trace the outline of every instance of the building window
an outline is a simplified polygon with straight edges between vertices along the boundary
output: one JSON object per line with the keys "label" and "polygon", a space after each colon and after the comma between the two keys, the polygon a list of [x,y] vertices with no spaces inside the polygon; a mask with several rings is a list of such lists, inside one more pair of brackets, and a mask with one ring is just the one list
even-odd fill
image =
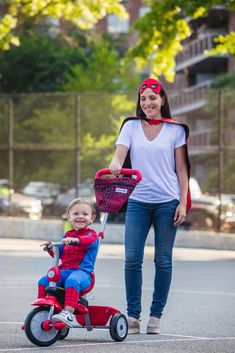
{"label": "building window", "polygon": [[113,14],[109,14],[107,17],[107,27],[108,33],[115,34],[117,34],[128,33],[129,29],[129,19],[124,20],[120,19],[117,15]]}

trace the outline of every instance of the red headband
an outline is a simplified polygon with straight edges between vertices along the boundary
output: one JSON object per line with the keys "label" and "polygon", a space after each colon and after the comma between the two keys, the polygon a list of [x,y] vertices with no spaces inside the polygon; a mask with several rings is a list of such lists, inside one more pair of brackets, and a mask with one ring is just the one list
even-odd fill
{"label": "red headband", "polygon": [[159,94],[161,90],[161,86],[159,82],[156,80],[152,78],[149,78],[145,80],[141,83],[139,90],[139,94],[141,94],[146,90],[144,89],[150,88],[154,93]]}

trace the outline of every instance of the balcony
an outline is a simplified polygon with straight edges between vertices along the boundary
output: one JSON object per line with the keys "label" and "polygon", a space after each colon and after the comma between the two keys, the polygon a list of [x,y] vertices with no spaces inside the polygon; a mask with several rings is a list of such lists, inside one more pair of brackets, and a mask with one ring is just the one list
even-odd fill
{"label": "balcony", "polygon": [[212,57],[208,57],[204,54],[206,50],[212,49],[215,45],[213,39],[219,35],[225,33],[216,33],[206,33],[200,36],[200,38],[193,40],[189,43],[184,45],[184,49],[181,53],[176,56],[176,62],[175,71],[178,72],[190,67],[197,66],[195,70],[196,71],[200,70],[202,72],[212,72],[217,69],[218,72],[218,63],[220,66],[221,62],[225,65],[227,60],[228,55],[217,55]]}
{"label": "balcony", "polygon": [[207,80],[200,83],[189,88],[183,89],[178,93],[169,96],[169,100],[172,113],[173,116],[177,116],[201,108],[207,103],[206,94],[209,91],[211,83],[211,80]]}
{"label": "balcony", "polygon": [[[219,147],[218,145],[219,137],[216,144],[212,140],[213,133],[214,133],[212,128],[204,128],[204,129],[193,131],[190,132],[190,137],[188,142],[189,148],[189,152],[190,156],[203,155],[201,154],[212,153],[218,153],[218,149]],[[235,133],[234,129],[227,129],[224,133],[224,144],[223,151],[226,153],[233,152],[234,154],[235,148]]]}
{"label": "balcony", "polygon": [[189,147],[189,153],[191,156],[208,153],[213,153],[217,152],[218,148],[218,147],[211,142],[212,130],[211,128],[206,128],[204,129],[190,132]]}

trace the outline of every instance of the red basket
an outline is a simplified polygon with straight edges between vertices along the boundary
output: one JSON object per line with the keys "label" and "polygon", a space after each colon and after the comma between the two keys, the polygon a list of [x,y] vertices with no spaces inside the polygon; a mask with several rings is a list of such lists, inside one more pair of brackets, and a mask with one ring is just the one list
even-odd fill
{"label": "red basket", "polygon": [[106,176],[112,174],[109,169],[104,169],[99,171],[98,171],[95,177],[95,182],[94,186],[96,199],[96,204],[98,209],[102,212],[115,213],[119,212],[122,207],[126,202],[136,186],[142,178],[140,171],[129,169],[121,169],[121,176],[117,177],[106,177],[101,178],[101,176],[106,175]]}

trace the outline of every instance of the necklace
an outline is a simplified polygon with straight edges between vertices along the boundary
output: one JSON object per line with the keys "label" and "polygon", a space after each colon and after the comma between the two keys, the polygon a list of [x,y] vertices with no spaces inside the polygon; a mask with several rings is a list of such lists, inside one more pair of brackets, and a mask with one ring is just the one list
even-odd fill
{"label": "necklace", "polygon": [[158,135],[162,127],[162,123],[157,125],[152,125],[147,122],[143,121],[141,122],[143,129],[144,133],[147,139],[150,141],[154,140]]}

